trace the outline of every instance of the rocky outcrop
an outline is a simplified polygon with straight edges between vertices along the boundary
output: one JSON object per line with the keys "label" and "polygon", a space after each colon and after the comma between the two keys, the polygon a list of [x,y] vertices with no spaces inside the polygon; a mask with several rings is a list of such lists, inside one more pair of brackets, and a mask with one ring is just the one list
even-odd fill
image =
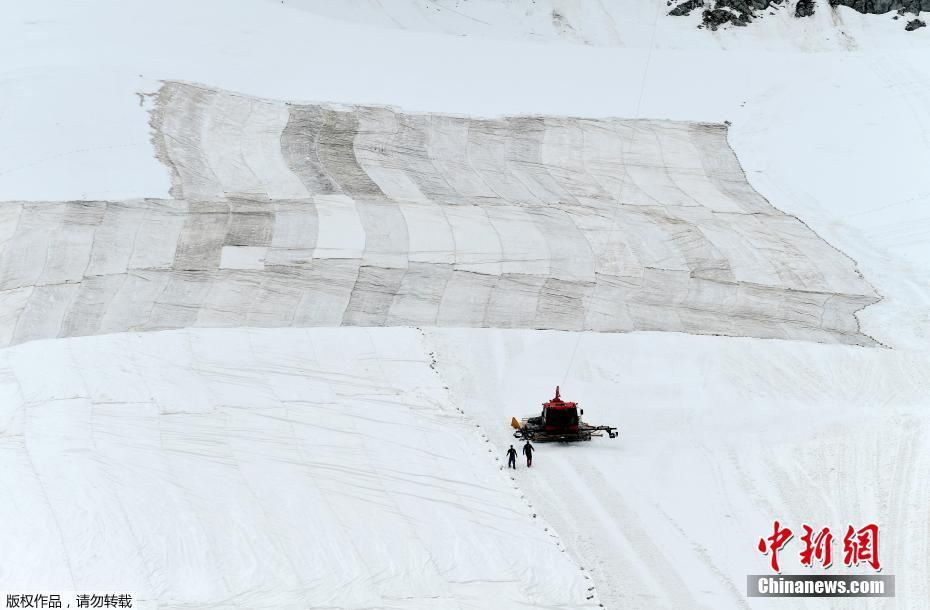
{"label": "rocky outcrop", "polygon": [[690,14],[693,10],[704,6],[703,0],[688,0],[676,6],[667,14],[674,16],[685,16]]}
{"label": "rocky outcrop", "polygon": [[729,23],[736,26],[746,26],[752,18],[747,15],[742,15],[723,8],[707,9],[702,14],[702,24],[712,30],[716,30],[720,26]]}
{"label": "rocky outcrop", "polygon": [[[715,30],[724,25],[745,26],[764,13],[766,9],[782,5],[784,0],[721,0],[709,1],[705,4],[704,0],[689,0],[675,6],[668,14],[672,16],[686,16],[698,7],[706,7],[702,14],[702,27]],[[851,8],[861,13],[881,14],[896,10],[899,14],[910,13],[917,15],[922,11],[930,11],[930,0],[830,0],[830,5],[834,7],[841,5]],[[798,0],[794,13],[797,18],[813,16],[815,10],[815,0]],[[914,19],[905,28],[909,31],[923,27],[921,19]]]}
{"label": "rocky outcrop", "polygon": [[720,26],[727,23],[737,26],[744,26],[751,22],[756,16],[758,11],[762,11],[776,5],[782,4],[783,0],[716,0],[712,7],[704,11],[702,15],[702,24],[712,30],[716,30]]}
{"label": "rocky outcrop", "polygon": [[833,6],[843,5],[853,9],[861,13],[872,14],[883,14],[895,10],[917,14],[921,11],[930,11],[930,0],[830,0],[830,4]]}
{"label": "rocky outcrop", "polygon": [[919,19],[914,19],[908,23],[905,28],[906,31],[912,31],[921,28],[926,27],[926,23]]}
{"label": "rocky outcrop", "polygon": [[[716,0],[713,4],[707,3],[707,8],[702,14],[702,25],[712,30],[728,23],[735,26],[744,26],[751,22],[760,11],[782,4],[784,0]],[[675,16],[687,15],[695,8],[706,5],[700,0],[691,0],[675,7],[669,14]]]}
{"label": "rocky outcrop", "polygon": [[813,0],[799,0],[796,5],[795,10],[795,16],[799,18],[804,17],[812,16],[814,14],[815,6]]}

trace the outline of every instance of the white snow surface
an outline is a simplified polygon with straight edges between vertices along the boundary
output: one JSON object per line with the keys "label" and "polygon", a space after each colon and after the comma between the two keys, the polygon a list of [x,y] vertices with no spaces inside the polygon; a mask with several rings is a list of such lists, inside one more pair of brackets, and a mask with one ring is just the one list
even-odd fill
{"label": "white snow surface", "polygon": [[[621,46],[528,43],[520,28],[509,28],[504,39],[418,32],[412,21],[387,29],[324,17],[288,2],[161,1],[156,9],[146,3],[106,1],[21,3],[8,8],[0,32],[4,93],[0,124],[0,200],[120,199],[167,196],[171,179],[152,152],[146,99],[138,94],[156,92],[161,80],[186,80],[271,99],[395,105],[405,110],[484,116],[531,114],[732,122],[729,138],[753,186],[780,210],[799,216],[824,238],[854,258],[886,301],[861,314],[866,332],[884,342],[922,347],[930,336],[926,288],[930,280],[926,205],[930,196],[930,116],[930,52],[925,30],[906,34],[890,16],[869,16],[819,1],[816,20],[798,20],[783,10],[748,27],[712,33],[697,30],[688,18],[664,18],[665,2],[652,2],[648,17],[639,2],[615,7],[625,17],[614,22],[626,42]],[[425,3],[401,0],[382,4],[404,13],[421,12]],[[473,34],[470,18],[456,20],[458,33]]]}
{"label": "white snow surface", "polygon": [[680,2],[639,2],[635,0],[593,0],[589,2],[570,0],[419,0],[412,1],[372,0],[342,0],[335,2],[324,0],[264,0],[270,3],[283,4],[322,16],[385,28],[494,39],[573,43],[593,46],[670,48],[683,50],[698,47],[733,47],[746,44],[777,50],[791,49],[816,50],[871,48],[920,48],[927,39],[888,35],[893,30],[900,30],[906,22],[893,20],[891,12],[881,19],[863,15],[846,6],[830,7],[828,0],[814,0],[815,15],[804,19],[794,18],[795,3],[772,4],[769,9],[757,11],[757,18],[748,29],[724,25],[724,33],[713,35],[697,29],[704,7],[694,9],[690,16],[666,19],[666,14]]}
{"label": "white snow surface", "polygon": [[[54,2],[7,5],[0,28],[0,202],[167,198],[172,181],[150,142],[151,97],[164,79],[190,81],[270,99],[395,106],[407,111],[491,117],[528,114],[730,122],[729,139],[751,183],[774,207],[799,219],[855,263],[884,300],[858,313],[863,330],[888,348],[662,333],[607,334],[497,329],[191,329],[40,340],[0,350],[0,590],[133,589],[148,608],[336,607],[463,608],[586,607],[924,607],[930,595],[930,435],[930,216],[930,53],[925,30],[905,34],[900,22],[818,3],[815,19],[796,21],[786,9],[741,30],[697,31],[696,18],[665,18],[666,2],[544,2],[523,20],[530,3],[380,2]],[[768,569],[754,545],[776,519],[834,526],[875,520],[882,525],[884,573],[897,575],[898,597],[891,601],[746,600],[744,575]],[[586,409],[586,420],[621,426],[620,439],[540,449],[533,469],[508,478],[498,467],[510,437],[509,418],[535,413],[557,383]],[[266,263],[260,250],[223,250],[221,267],[248,271]],[[357,225],[332,234],[331,248],[361,252]],[[573,31],[547,20],[558,9]],[[597,4],[611,17],[609,24],[586,8]]]}
{"label": "white snow surface", "polygon": [[[518,608],[522,607],[707,608],[745,607],[745,575],[767,569],[754,544],[776,518],[790,524],[881,523],[883,572],[897,576],[899,607],[920,607],[928,595],[926,501],[930,492],[930,422],[925,415],[930,369],[923,354],[796,342],[651,333],[613,334],[480,329],[336,329],[184,330],[36,341],[2,350],[1,475],[0,520],[4,586],[64,589],[131,589],[149,607]],[[590,422],[619,424],[620,438],[566,446],[540,445],[532,470],[501,471],[503,452],[512,440],[507,422],[550,397],[553,383],[562,383],[564,397],[580,400]],[[792,600],[751,605],[787,608],[862,608],[862,600]],[[782,555],[786,573],[799,571],[796,556]]]}
{"label": "white snow surface", "polygon": [[592,606],[589,579],[547,532],[524,496],[500,470],[499,451],[489,452],[482,430],[453,407],[435,372],[426,365],[422,338],[412,330],[376,334],[363,329],[320,329],[313,332],[231,330],[110,335],[73,341],[34,342],[2,355],[2,488],[17,491],[0,498],[0,534],[4,541],[2,583],[10,589],[133,591],[144,607],[345,608],[477,608],[537,606],[569,608]]}

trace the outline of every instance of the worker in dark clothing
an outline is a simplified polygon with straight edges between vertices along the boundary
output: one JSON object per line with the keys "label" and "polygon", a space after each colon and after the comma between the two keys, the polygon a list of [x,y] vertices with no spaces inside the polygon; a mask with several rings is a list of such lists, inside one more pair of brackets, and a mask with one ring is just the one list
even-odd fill
{"label": "worker in dark clothing", "polygon": [[527,467],[532,467],[532,460],[533,452],[535,451],[535,447],[531,445],[528,439],[522,449],[523,453],[526,457]]}
{"label": "worker in dark clothing", "polygon": [[507,452],[508,460],[508,467],[511,468],[516,469],[515,463],[516,461],[517,453],[512,444]]}

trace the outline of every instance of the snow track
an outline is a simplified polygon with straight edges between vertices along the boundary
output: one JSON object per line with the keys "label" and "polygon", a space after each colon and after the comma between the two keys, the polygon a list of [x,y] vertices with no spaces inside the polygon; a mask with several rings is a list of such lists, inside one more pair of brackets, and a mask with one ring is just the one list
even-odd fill
{"label": "snow track", "polygon": [[[590,583],[532,516],[470,424],[446,404],[416,331],[316,330],[179,331],[31,343],[3,353],[0,371],[4,401],[0,419],[1,488],[18,490],[0,498],[0,539],[23,552],[17,562],[4,562],[0,578],[6,585],[84,589],[117,587],[133,591],[152,608],[212,607],[221,599],[230,607],[458,608],[513,607],[579,608],[593,606]],[[52,380],[40,372],[53,364],[60,373]]]}
{"label": "snow track", "polygon": [[[765,600],[765,605],[745,599],[746,566],[761,565],[754,543],[775,517],[792,524],[821,523],[835,528],[872,518],[889,531],[883,573],[892,574],[909,589],[896,600],[907,608],[928,596],[930,537],[926,521],[926,500],[930,495],[930,423],[923,411],[930,386],[930,365],[922,356],[885,350],[867,350],[807,344],[655,334],[611,335],[585,334],[573,356],[576,338],[559,332],[435,330],[426,333],[455,402],[471,406],[471,416],[485,422],[493,440],[501,445],[509,441],[508,419],[536,413],[555,383],[562,383],[563,397],[580,401],[587,421],[620,426],[620,437],[575,445],[541,445],[531,470],[517,470],[518,484],[559,533],[568,551],[593,575],[601,601],[610,608],[824,608],[819,600]],[[881,600],[830,600],[830,608],[886,607]],[[676,353],[674,369],[660,378],[653,374],[668,353]],[[787,573],[799,573],[795,545],[786,556]]]}
{"label": "snow track", "polygon": [[[907,586],[903,601],[925,598],[929,542],[924,501],[930,493],[930,426],[921,409],[930,381],[930,367],[920,357],[895,351],[655,333],[587,335],[572,359],[573,334],[519,330],[383,329],[248,329],[188,330],[37,341],[4,350],[0,362],[2,487],[18,489],[0,500],[0,536],[13,548],[28,549],[3,566],[3,582],[58,588],[131,588],[151,607],[238,607],[447,608],[494,607],[613,608],[742,607],[746,568],[760,562],[753,543],[776,516],[791,523],[813,522],[840,527],[847,521],[875,520],[883,525],[883,568]],[[532,470],[500,472],[510,416],[534,413],[550,385],[569,377],[565,395],[582,401],[589,421],[620,425],[621,437],[571,446],[541,445]],[[674,373],[660,380],[648,374],[670,351],[678,354]],[[771,607],[799,607],[795,600]]]}

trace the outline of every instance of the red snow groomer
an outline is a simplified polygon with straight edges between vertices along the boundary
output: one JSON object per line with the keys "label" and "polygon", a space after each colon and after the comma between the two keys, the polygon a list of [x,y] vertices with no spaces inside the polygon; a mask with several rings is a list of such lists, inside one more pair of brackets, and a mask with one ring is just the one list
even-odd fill
{"label": "red snow groomer", "polygon": [[548,402],[542,403],[543,409],[540,416],[526,418],[518,422],[516,418],[512,418],[511,426],[515,428],[514,437],[518,439],[524,439],[536,442],[563,442],[590,441],[593,436],[602,436],[606,431],[610,438],[616,438],[618,434],[617,428],[608,426],[593,426],[583,422],[580,418],[583,413],[583,409],[579,410],[576,403],[563,401],[560,397],[559,387],[557,385],[554,398]]}

